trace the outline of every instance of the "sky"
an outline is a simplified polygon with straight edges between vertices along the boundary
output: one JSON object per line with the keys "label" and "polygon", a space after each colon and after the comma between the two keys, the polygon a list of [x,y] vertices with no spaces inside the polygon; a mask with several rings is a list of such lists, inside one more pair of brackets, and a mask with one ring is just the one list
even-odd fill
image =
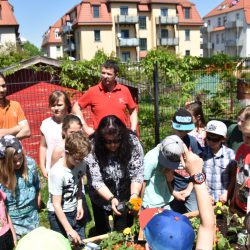
{"label": "sky", "polygon": [[[19,24],[19,31],[20,35],[26,39],[39,48],[41,47],[42,39],[43,34],[47,31],[50,26],[52,25],[60,18],[69,10],[77,4],[81,3],[81,0],[8,0],[13,5],[14,9],[14,14]],[[191,0],[196,6],[202,18],[204,16],[224,0]]]}

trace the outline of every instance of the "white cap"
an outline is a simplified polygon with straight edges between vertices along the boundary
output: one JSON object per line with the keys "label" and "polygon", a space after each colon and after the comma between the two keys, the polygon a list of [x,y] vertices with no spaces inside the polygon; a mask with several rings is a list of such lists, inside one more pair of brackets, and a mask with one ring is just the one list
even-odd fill
{"label": "white cap", "polygon": [[227,127],[223,122],[215,120],[212,120],[207,123],[206,130],[207,132],[215,134],[220,135],[226,138],[227,132]]}

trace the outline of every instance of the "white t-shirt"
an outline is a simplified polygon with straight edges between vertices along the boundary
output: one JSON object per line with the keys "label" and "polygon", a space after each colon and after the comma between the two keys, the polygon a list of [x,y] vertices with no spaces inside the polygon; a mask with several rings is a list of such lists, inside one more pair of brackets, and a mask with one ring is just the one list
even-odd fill
{"label": "white t-shirt", "polygon": [[49,184],[49,199],[47,205],[48,210],[50,211],[54,211],[54,209],[52,201],[52,195],[61,195],[62,197],[62,208],[64,212],[70,212],[74,211],[77,207],[78,190],[79,184],[80,181],[82,177],[82,173],[81,168],[76,167],[72,169],[67,168],[63,164],[62,159],[59,159],[55,164],[49,173],[48,186]]}
{"label": "white t-shirt", "polygon": [[46,156],[46,167],[47,171],[49,171],[51,167],[51,159],[52,153],[56,145],[58,145],[63,142],[62,135],[62,123],[56,123],[51,117],[48,118],[42,121],[42,123],[40,129],[45,138],[46,143],[47,147]]}

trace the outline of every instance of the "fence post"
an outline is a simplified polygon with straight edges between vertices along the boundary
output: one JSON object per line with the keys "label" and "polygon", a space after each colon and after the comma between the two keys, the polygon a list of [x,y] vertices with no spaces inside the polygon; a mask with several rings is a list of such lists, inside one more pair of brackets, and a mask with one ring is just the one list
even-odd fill
{"label": "fence post", "polygon": [[155,145],[159,144],[160,140],[159,131],[159,104],[158,100],[159,94],[159,90],[158,73],[158,66],[157,61],[154,65],[153,77],[154,85],[154,108],[155,126]]}

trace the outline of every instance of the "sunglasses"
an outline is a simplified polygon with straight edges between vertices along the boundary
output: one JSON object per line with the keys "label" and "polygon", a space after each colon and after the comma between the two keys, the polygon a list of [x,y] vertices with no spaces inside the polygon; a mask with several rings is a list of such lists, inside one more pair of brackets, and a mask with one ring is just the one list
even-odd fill
{"label": "sunglasses", "polygon": [[102,141],[105,142],[103,143],[108,145],[113,144],[119,144],[121,141],[121,139],[116,139],[112,140],[106,140]]}
{"label": "sunglasses", "polygon": [[209,136],[205,138],[209,141],[216,142],[218,142],[223,138],[219,137],[209,137]]}

